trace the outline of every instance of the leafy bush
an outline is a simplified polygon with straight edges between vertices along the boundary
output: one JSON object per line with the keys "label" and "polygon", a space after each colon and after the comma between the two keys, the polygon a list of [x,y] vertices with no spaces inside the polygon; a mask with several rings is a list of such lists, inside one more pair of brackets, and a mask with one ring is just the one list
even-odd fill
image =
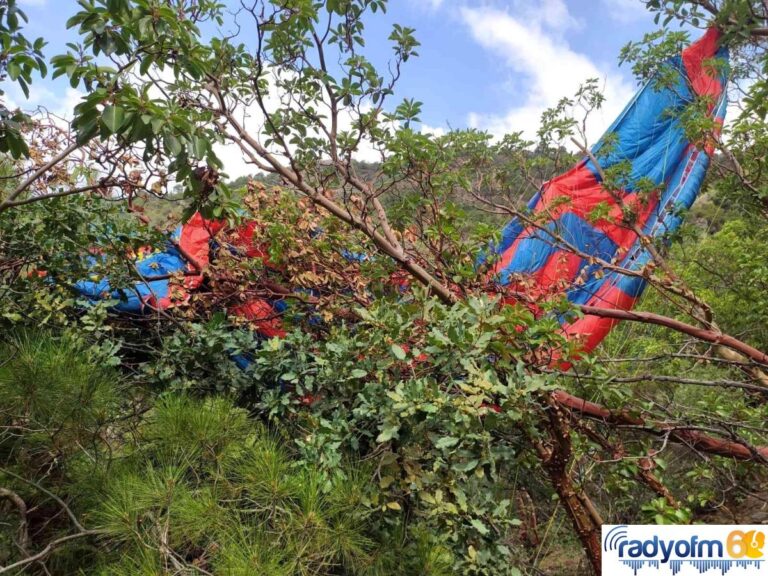
{"label": "leafy bush", "polygon": [[[250,372],[255,383],[276,382],[282,385],[247,391],[256,397],[252,406],[294,437],[303,460],[333,471],[350,453],[376,464],[371,504],[383,510],[407,510],[409,520],[423,523],[440,536],[455,556],[454,573],[485,574],[513,574],[519,551],[509,544],[517,535],[519,523],[514,504],[518,487],[535,482],[519,480],[529,454],[526,447],[532,428],[537,394],[553,385],[547,378],[525,371],[521,358],[559,342],[552,332],[534,324],[529,311],[511,306],[500,308],[494,299],[472,298],[448,308],[435,300],[418,298],[393,306],[385,300],[365,310],[358,310],[359,324],[333,327],[322,343],[298,330],[283,340],[269,340],[255,354]],[[517,337],[500,336],[514,331]]]}
{"label": "leafy bush", "polygon": [[[378,525],[384,513],[369,502],[370,469],[341,462],[333,471],[296,459],[280,438],[251,419],[224,396],[198,400],[179,394],[169,394],[141,410],[131,410],[120,400],[120,376],[96,352],[69,336],[22,334],[3,349],[0,394],[3,400],[2,467],[0,484],[13,488],[27,504],[27,509],[43,508],[54,520],[39,528],[32,517],[3,525],[0,536],[7,543],[19,542],[18,531],[27,531],[27,549],[48,538],[78,537],[57,551],[46,566],[57,573],[118,574],[212,573],[229,575],[272,574],[391,574],[395,568],[414,574],[448,574],[452,556],[416,524],[412,528],[419,536],[405,537],[402,513],[386,510],[394,529]],[[8,563],[23,557],[11,552],[2,559]]]}

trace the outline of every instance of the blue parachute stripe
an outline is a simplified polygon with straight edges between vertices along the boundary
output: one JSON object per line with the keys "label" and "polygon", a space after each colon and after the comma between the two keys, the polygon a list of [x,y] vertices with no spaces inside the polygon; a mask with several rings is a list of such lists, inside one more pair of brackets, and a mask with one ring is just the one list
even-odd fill
{"label": "blue parachute stripe", "polygon": [[507,284],[512,280],[512,276],[516,274],[532,274],[539,270],[544,265],[551,255],[559,251],[559,248],[554,244],[555,240],[543,231],[537,230],[532,234],[520,240],[513,258],[507,266],[498,273],[498,279],[501,284]]}
{"label": "blue parachute stripe", "polygon": [[[609,302],[599,295],[602,294],[610,294],[615,290],[619,290],[632,298],[638,298],[643,292],[647,284],[644,278],[637,276],[631,276],[613,271],[609,271],[601,278],[593,278],[578,290],[573,290],[569,291],[568,296],[569,301],[579,305],[588,304],[598,306]],[[600,269],[599,265],[594,268]]]}
{"label": "blue parachute stripe", "polygon": [[167,247],[165,252],[152,254],[135,263],[136,269],[142,277],[150,277],[159,275],[170,274],[183,270],[186,266],[186,262],[173,245]]}
{"label": "blue parachute stripe", "polygon": [[[665,192],[663,202],[665,209],[659,216],[658,223],[654,226],[652,222],[647,223],[645,232],[653,237],[676,231],[682,222],[680,211],[690,209],[697,196],[704,179],[711,160],[708,155],[696,149],[691,146],[684,161],[680,163],[677,171],[670,180],[669,186]],[[727,98],[723,97],[719,101],[715,116],[723,119],[727,105]],[[691,160],[691,156],[695,156],[695,161],[686,174],[687,165]]]}
{"label": "blue parachute stripe", "polygon": [[511,261],[499,274],[499,281],[503,284],[508,283],[511,275],[516,274],[532,274],[541,269],[552,255],[562,250],[560,244],[552,234],[554,232],[579,250],[604,259],[611,259],[616,252],[618,246],[607,236],[577,215],[567,211],[558,220],[548,223],[543,230],[535,229],[528,236],[521,239]]}
{"label": "blue parachute stripe", "polygon": [[[638,298],[643,292],[647,284],[644,278],[636,276],[630,276],[616,272],[612,272],[609,278],[607,274],[608,281],[614,284],[617,289],[634,298]],[[647,251],[645,256],[649,256]]]}
{"label": "blue parachute stripe", "polygon": [[252,363],[252,359],[246,355],[242,354],[236,354],[234,355],[230,355],[230,357],[241,370],[246,370]]}
{"label": "blue parachute stripe", "polygon": [[[489,254],[499,255],[509,248],[523,231],[525,226],[520,219],[514,218],[508,222],[501,232],[500,239],[498,243],[491,242],[487,249],[480,251],[475,259],[475,263],[476,267],[483,265],[486,261]],[[527,208],[531,212],[541,199],[541,192],[538,190],[528,203]]]}
{"label": "blue parachute stripe", "polygon": [[615,242],[593,225],[574,213],[566,212],[556,222],[556,232],[568,243],[574,246],[580,251],[588,253],[602,259],[609,259],[613,257],[618,248]]}
{"label": "blue parachute stripe", "polygon": [[[654,82],[646,83],[637,95],[593,149],[603,171],[629,159],[633,164],[625,189],[631,193],[640,178],[648,178],[658,185],[663,184],[669,176],[668,171],[674,166],[689,144],[676,115],[695,98],[684,80],[681,58],[677,56],[671,63],[680,75],[677,85],[671,89],[659,89]],[[597,176],[593,162],[589,160],[587,166]],[[609,142],[614,144],[602,153]]]}
{"label": "blue parachute stripe", "polygon": [[[105,295],[120,302],[114,308],[121,312],[139,313],[143,311],[145,301],[151,298],[161,299],[167,296],[169,291],[169,283],[167,279],[141,281],[128,288],[113,289],[108,278],[101,278],[96,280],[86,280],[77,282],[73,287],[93,303],[104,299]],[[147,278],[175,273],[186,268],[186,262],[172,243],[168,243],[164,252],[157,252],[134,262],[136,269],[141,276]],[[88,264],[95,268],[99,262],[99,258],[88,256]],[[176,237],[180,229],[173,233]]]}
{"label": "blue parachute stripe", "polygon": [[[682,222],[680,211],[689,209],[695,200],[704,178],[710,162],[709,155],[691,146],[682,162],[680,162],[675,173],[670,180],[661,200],[655,210],[655,214],[645,224],[643,232],[650,237],[659,238],[677,230]],[[651,257],[646,249],[637,242],[622,262],[622,266],[635,270],[639,270],[649,262]]]}
{"label": "blue parachute stripe", "polygon": [[[689,145],[687,153],[670,179],[654,214],[646,223],[643,232],[650,237],[658,238],[676,231],[683,221],[679,211],[689,209],[696,199],[710,162],[709,155]],[[614,273],[606,275],[605,281],[614,283],[616,288],[637,299],[642,293],[646,283],[643,278]],[[637,242],[621,263],[622,267],[633,270],[641,270],[651,259],[650,253]],[[718,105],[716,116],[722,118],[727,102],[727,98],[722,98]]]}
{"label": "blue parachute stripe", "polygon": [[[509,222],[502,231],[500,241],[498,245],[495,249],[496,253],[502,253],[510,247],[520,234],[523,231],[524,225],[517,217]],[[541,199],[541,193],[539,190],[531,199],[528,203],[527,208],[531,212]]]}

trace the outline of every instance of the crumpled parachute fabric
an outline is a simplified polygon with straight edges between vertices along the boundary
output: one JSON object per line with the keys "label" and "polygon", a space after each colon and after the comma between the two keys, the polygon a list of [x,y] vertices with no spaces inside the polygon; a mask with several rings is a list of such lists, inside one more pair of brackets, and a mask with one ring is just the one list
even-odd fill
{"label": "crumpled parachute fabric", "polygon": [[[679,113],[697,98],[707,98],[709,115],[721,124],[726,110],[725,67],[712,65],[713,58],[727,60],[727,50],[719,46],[719,32],[713,28],[668,63],[678,77],[671,87],[660,87],[654,78],[644,85],[592,150],[603,172],[620,163],[630,162],[631,172],[623,189],[617,192],[604,188],[599,170],[587,156],[569,171],[545,183],[527,207],[536,227],[515,218],[503,229],[500,242],[479,258],[483,260],[493,253],[493,280],[514,301],[516,292],[529,298],[564,293],[572,303],[605,308],[630,310],[647,284],[643,278],[604,269],[599,261],[610,262],[631,270],[641,270],[652,258],[631,226],[623,222],[623,214],[630,208],[642,233],[652,238],[663,237],[680,227],[682,212],[691,206],[699,191],[713,151],[711,142],[690,142],[679,120]],[[147,281],[137,282],[132,290],[114,291],[107,278],[77,282],[75,288],[88,299],[119,298],[118,311],[134,313],[170,308],[199,286],[203,280],[172,241],[165,251],[136,260],[136,269]],[[202,268],[209,262],[214,237],[224,225],[196,214],[173,234],[174,241]],[[228,312],[250,320],[257,331],[266,337],[285,336],[279,317],[285,302],[256,298],[239,305]],[[587,315],[570,323],[564,320],[563,329],[569,338],[579,338],[581,350],[590,351],[608,334],[616,320]],[[263,248],[253,243],[254,222],[248,222],[236,230],[238,246],[247,256],[267,259]],[[636,184],[651,181],[659,191],[641,199]],[[152,277],[184,272],[183,286],[173,286],[167,278],[151,281]]]}
{"label": "crumpled parachute fabric", "polygon": [[[504,229],[500,241],[493,249],[496,255],[494,270],[495,279],[513,299],[516,291],[533,298],[564,292],[571,303],[603,308],[628,310],[632,308],[647,284],[643,278],[605,269],[599,261],[609,262],[629,270],[639,271],[650,261],[651,255],[631,226],[623,221],[623,214],[629,208],[643,234],[651,238],[663,238],[679,228],[685,210],[691,207],[699,192],[713,152],[712,142],[698,143],[688,140],[678,115],[697,98],[703,98],[716,125],[722,125],[727,103],[724,65],[712,66],[713,58],[723,63],[728,57],[727,50],[718,46],[719,32],[714,27],[667,64],[678,76],[672,86],[661,88],[655,77],[646,83],[591,151],[601,169],[587,156],[569,171],[545,183],[527,207],[535,226],[514,218]],[[580,338],[582,351],[592,350],[609,332],[616,320],[594,316],[586,316],[563,326],[569,338]],[[599,173],[626,161],[630,163],[631,171],[621,191],[605,190]],[[635,185],[651,181],[660,191],[642,199]]]}

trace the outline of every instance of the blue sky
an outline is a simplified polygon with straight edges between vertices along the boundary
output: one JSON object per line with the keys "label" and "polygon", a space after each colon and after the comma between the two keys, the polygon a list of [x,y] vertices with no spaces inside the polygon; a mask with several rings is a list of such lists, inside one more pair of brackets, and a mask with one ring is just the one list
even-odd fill
{"label": "blue sky", "polygon": [[414,27],[421,44],[420,57],[406,69],[400,88],[402,93],[424,102],[423,122],[433,127],[480,127],[498,133],[518,129],[535,130],[542,109],[573,93],[580,83],[590,77],[598,77],[605,88],[608,99],[605,112],[598,122],[603,129],[621,109],[637,87],[629,69],[618,67],[617,57],[622,46],[655,28],[652,17],[639,0],[499,0],[495,1],[425,0],[393,0],[385,22],[373,22],[370,30],[383,35],[383,27],[397,22]]}
{"label": "blue sky", "polygon": [[[608,98],[603,110],[591,123],[590,138],[594,140],[622,109],[637,87],[629,69],[618,67],[617,58],[620,49],[627,41],[640,39],[644,32],[654,29],[652,18],[639,0],[390,0],[388,14],[370,18],[366,35],[368,55],[377,63],[385,62],[391,53],[386,39],[394,22],[415,28],[421,44],[419,57],[407,63],[397,93],[398,98],[411,97],[424,102],[422,120],[428,129],[476,127],[500,134],[515,130],[534,133],[542,110],[574,92],[578,85],[589,77],[599,77]],[[44,36],[49,42],[48,55],[62,51],[65,42],[73,39],[73,33],[65,29],[65,21],[77,8],[76,0],[18,0],[30,17],[29,36]],[[30,102],[24,103],[20,91],[9,88],[9,100],[25,108],[42,104],[55,111],[70,110],[80,95],[65,82],[45,80],[34,85]]]}

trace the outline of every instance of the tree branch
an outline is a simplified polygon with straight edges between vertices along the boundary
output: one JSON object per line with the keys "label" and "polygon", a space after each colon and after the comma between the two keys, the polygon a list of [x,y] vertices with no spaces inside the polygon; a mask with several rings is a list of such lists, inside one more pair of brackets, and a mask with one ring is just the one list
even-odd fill
{"label": "tree branch", "polygon": [[54,166],[63,160],[74,151],[83,145],[75,141],[35,171],[14,190],[0,205],[0,212],[6,210],[16,198],[26,190],[38,179]]}
{"label": "tree branch", "polygon": [[6,474],[23,482],[29,484],[53,499],[63,508],[76,528],[83,533],[88,531],[83,527],[67,504],[59,497],[55,494],[42,486],[37,482],[21,476],[10,470],[4,468],[0,468],[3,474]]}
{"label": "tree branch", "polygon": [[107,187],[115,186],[118,184],[109,184],[101,182],[100,183],[92,185],[74,188],[59,192],[34,196],[20,200],[10,201],[5,203],[5,208],[8,208],[26,205],[36,202],[53,198],[57,198],[64,197],[81,193],[101,189]]}
{"label": "tree branch", "polygon": [[745,443],[717,438],[687,427],[676,426],[667,422],[658,422],[648,421],[641,416],[635,415],[628,410],[610,410],[600,405],[575,396],[560,389],[552,393],[552,398],[558,403],[579,415],[616,426],[631,426],[653,434],[667,434],[672,442],[685,445],[705,453],[732,458],[737,460],[757,462],[764,465],[768,464],[768,446],[761,446],[753,447]]}
{"label": "tree branch", "polygon": [[86,530],[59,538],[48,543],[45,548],[35,554],[9,565],[0,568],[0,574],[9,573],[24,567],[32,563],[40,561],[60,546],[70,541],[89,536],[100,534],[101,532],[97,530]]}
{"label": "tree branch", "polygon": [[27,513],[27,506],[23,499],[16,493],[9,489],[0,487],[0,498],[5,498],[11,501],[16,507],[20,516],[18,529],[19,537],[18,546],[25,554],[29,544],[29,539]]}
{"label": "tree branch", "polygon": [[602,308],[594,306],[582,305],[578,307],[584,314],[620,320],[627,320],[663,326],[689,335],[701,340],[736,350],[755,362],[768,366],[768,355],[757,349],[733,337],[723,333],[694,326],[678,320],[657,314],[646,312],[640,312],[617,309]]}

